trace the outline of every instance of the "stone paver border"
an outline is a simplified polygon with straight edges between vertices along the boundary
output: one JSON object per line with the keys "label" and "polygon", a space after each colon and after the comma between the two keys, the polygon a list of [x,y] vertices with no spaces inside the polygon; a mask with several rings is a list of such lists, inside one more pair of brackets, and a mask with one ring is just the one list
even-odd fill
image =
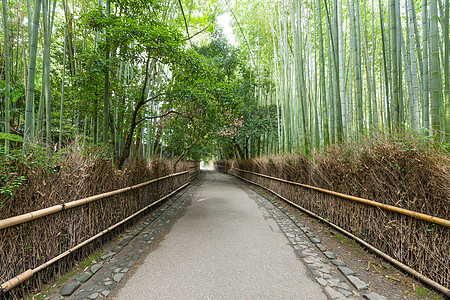
{"label": "stone paver border", "polygon": [[64,285],[59,292],[59,293],[51,299],[101,299],[106,298],[131,269],[140,258],[143,253],[148,249],[163,230],[177,214],[180,209],[187,205],[194,191],[193,187],[198,185],[202,178],[194,182],[186,189],[176,196],[170,199],[159,207],[153,212],[133,230],[120,239],[116,246],[112,250],[105,253],[101,256],[99,261],[92,264],[81,274]]}
{"label": "stone paver border", "polygon": [[322,244],[320,239],[315,236],[308,227],[298,221],[294,215],[289,212],[276,201],[261,193],[239,179],[235,178],[234,180],[247,191],[254,193],[257,199],[273,217],[290,242],[293,246],[297,254],[309,269],[312,275],[321,286],[329,299],[361,299],[361,295],[364,299],[382,300],[387,298],[374,292],[367,293],[369,285],[356,276],[356,272],[346,266],[345,262],[337,258],[335,254],[329,250]]}

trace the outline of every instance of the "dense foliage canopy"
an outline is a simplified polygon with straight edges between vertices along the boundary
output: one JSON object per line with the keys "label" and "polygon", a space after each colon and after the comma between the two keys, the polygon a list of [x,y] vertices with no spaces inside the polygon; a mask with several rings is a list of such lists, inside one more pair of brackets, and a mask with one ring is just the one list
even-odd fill
{"label": "dense foliage canopy", "polygon": [[[306,153],[326,147],[332,143],[357,142],[362,135],[375,136],[386,133],[407,134],[440,141],[446,146],[450,139],[450,79],[449,0],[403,0],[377,1],[373,0],[281,1],[262,0],[233,2],[172,0],[71,0],[3,0],[2,5],[0,127],[3,153],[20,148],[26,153],[36,147],[44,147],[50,155],[77,137],[88,143],[108,149],[110,156],[120,168],[132,157],[158,158],[165,157],[200,159],[237,157],[246,158],[269,153],[300,151]],[[237,43],[231,45],[217,22],[217,17],[224,14],[230,17]]]}
{"label": "dense foliage canopy", "polygon": [[[226,141],[224,132],[228,126],[236,126],[236,120],[245,116],[250,119],[254,117],[247,110],[252,106],[263,114],[266,110],[258,108],[253,96],[256,86],[254,71],[248,68],[246,59],[236,47],[230,45],[216,23],[217,3],[172,1],[63,1],[35,0],[24,1],[4,1],[3,25],[2,77],[1,128],[6,151],[11,147],[17,148],[23,135],[23,149],[26,153],[30,148],[42,146],[50,152],[56,151],[76,137],[80,137],[87,143],[108,146],[111,157],[120,168],[132,156],[154,158],[165,156],[170,157],[199,159],[213,156],[219,142]],[[242,140],[242,137],[232,136],[228,142]]]}

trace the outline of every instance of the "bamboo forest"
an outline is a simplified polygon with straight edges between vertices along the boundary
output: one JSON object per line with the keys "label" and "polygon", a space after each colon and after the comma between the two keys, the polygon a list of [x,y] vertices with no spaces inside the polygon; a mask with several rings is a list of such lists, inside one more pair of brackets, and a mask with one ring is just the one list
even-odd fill
{"label": "bamboo forest", "polygon": [[[153,158],[161,156],[199,159],[205,156],[248,158],[271,153],[300,152],[307,154],[336,143],[357,143],[361,138],[389,134],[406,134],[447,144],[450,140],[450,77],[449,0],[403,0],[245,1],[237,3],[216,1],[138,1],[2,0],[1,112],[2,149],[19,148],[26,152],[35,146],[54,153],[75,139],[105,148],[120,169],[131,155]],[[226,14],[234,41],[230,43],[217,19]]]}
{"label": "bamboo forest", "polygon": [[[0,299],[79,299],[202,299],[219,298],[268,299],[283,298],[282,288],[293,289],[292,299],[446,299],[450,294],[450,0],[2,0],[0,39]],[[130,279],[147,248],[163,257],[154,261],[142,283]],[[133,294],[115,298],[113,291],[123,277]],[[318,297],[305,291],[311,287],[316,290]],[[175,253],[164,266],[162,258]],[[225,297],[215,290],[219,282]],[[166,246],[177,233],[179,238]],[[164,279],[173,273],[176,279]]]}

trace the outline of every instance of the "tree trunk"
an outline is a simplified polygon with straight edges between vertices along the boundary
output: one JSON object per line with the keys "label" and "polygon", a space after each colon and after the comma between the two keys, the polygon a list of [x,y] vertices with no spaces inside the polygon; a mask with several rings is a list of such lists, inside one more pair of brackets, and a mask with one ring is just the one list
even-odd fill
{"label": "tree trunk", "polygon": [[126,137],[122,153],[117,160],[117,167],[122,170],[125,160],[129,157],[135,129],[138,124],[137,119],[138,114],[140,109],[145,103],[145,95],[146,88],[148,81],[148,73],[149,69],[150,55],[148,55],[146,63],[145,74],[145,79],[144,79],[140,101],[137,103],[133,112],[132,118],[129,130]]}

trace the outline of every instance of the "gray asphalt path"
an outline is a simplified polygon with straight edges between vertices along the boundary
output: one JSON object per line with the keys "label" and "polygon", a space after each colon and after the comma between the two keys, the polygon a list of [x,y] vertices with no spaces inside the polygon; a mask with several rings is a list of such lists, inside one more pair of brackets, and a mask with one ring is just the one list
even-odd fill
{"label": "gray asphalt path", "polygon": [[113,299],[327,299],[319,285],[309,275],[307,269],[296,256],[292,247],[271,216],[244,192],[241,188],[234,184],[230,176],[213,171],[207,171],[205,180],[194,197],[192,204],[187,207],[183,216],[179,218],[157,248],[152,250],[137,269],[119,288],[113,295]]}

